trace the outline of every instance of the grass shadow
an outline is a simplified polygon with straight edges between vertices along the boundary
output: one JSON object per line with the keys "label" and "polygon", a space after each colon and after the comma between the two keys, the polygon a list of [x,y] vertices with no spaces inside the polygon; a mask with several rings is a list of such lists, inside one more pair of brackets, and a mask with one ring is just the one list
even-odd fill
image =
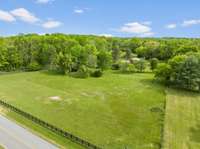
{"label": "grass shadow", "polygon": [[40,73],[51,76],[58,76],[69,77],[77,79],[85,79],[89,78],[89,76],[87,77],[79,77],[75,72],[67,74],[63,74],[63,73],[56,71],[46,70],[44,71],[40,71]]}
{"label": "grass shadow", "polygon": [[122,74],[127,75],[142,74],[152,74],[152,72],[123,72],[119,70],[112,70],[114,71],[110,71],[114,74],[121,74],[124,75]]}
{"label": "grass shadow", "polygon": [[61,76],[65,76],[65,75],[57,71],[49,70],[42,70],[44,71],[40,71],[40,73],[53,76],[59,76],[57,75]]}
{"label": "grass shadow", "polygon": [[166,88],[166,86],[155,79],[153,78],[154,79],[150,78],[148,78],[140,80],[140,84],[141,83],[145,85],[155,86],[162,89]]}
{"label": "grass shadow", "polygon": [[4,71],[0,71],[0,75],[6,75],[17,74],[22,72],[24,71],[12,71],[8,72]]}
{"label": "grass shadow", "polygon": [[180,89],[176,87],[171,86],[167,89],[170,89],[170,94],[173,95],[178,96],[176,95],[183,97],[187,97],[185,98],[189,97],[187,98],[192,97],[199,97],[200,95],[200,93],[198,92],[188,90],[184,89],[181,89],[180,87]]}
{"label": "grass shadow", "polygon": [[190,136],[189,137],[191,141],[198,143],[200,143],[200,124],[198,124],[194,127],[191,127],[190,130]]}

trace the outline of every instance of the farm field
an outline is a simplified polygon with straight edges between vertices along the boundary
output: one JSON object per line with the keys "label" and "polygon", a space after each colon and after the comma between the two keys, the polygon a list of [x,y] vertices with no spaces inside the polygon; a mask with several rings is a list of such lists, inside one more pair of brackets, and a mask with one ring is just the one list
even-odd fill
{"label": "farm field", "polygon": [[[73,78],[61,75],[57,75],[44,72],[30,72],[0,75],[0,98],[5,100],[9,103],[14,105],[44,120],[95,144],[104,148],[111,149],[123,149],[121,148],[131,149],[135,148],[140,149],[158,149],[160,146],[163,115],[163,110],[165,99],[165,88],[153,82],[153,73],[120,74],[108,70],[102,78],[93,78],[81,79]],[[43,136],[59,144],[64,148],[73,149],[77,149],[81,147],[72,143],[43,129],[38,126],[36,126],[29,121],[12,112],[7,111],[6,113],[8,117],[10,117],[32,129]]]}
{"label": "farm field", "polygon": [[[200,149],[200,38],[199,34],[200,28],[200,1],[191,0],[185,1],[169,1],[121,1],[111,0],[107,1],[97,0],[93,1],[73,0],[19,0],[15,2],[7,0],[0,7],[0,139],[0,148],[15,149],[32,148],[87,149]],[[42,146],[43,143],[49,147]]]}
{"label": "farm field", "polygon": [[181,90],[177,90],[167,89],[166,108],[165,124],[164,139],[164,149],[196,149],[200,148],[200,124],[199,126],[200,118],[200,98],[199,94],[190,92],[188,92]]}

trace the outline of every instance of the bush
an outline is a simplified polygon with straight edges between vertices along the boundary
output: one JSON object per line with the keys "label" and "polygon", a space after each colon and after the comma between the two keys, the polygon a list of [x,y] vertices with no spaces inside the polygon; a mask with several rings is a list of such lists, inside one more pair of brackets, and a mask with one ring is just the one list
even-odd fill
{"label": "bush", "polygon": [[156,69],[158,64],[158,59],[156,58],[154,58],[150,60],[150,66],[152,71]]}
{"label": "bush", "polygon": [[156,77],[160,79],[162,79],[169,84],[175,86],[179,88],[181,88],[194,91],[200,91],[200,54],[196,54],[192,53],[194,54],[182,55],[176,56],[169,61],[168,64],[164,64],[160,65],[159,66],[156,71]]}
{"label": "bush", "polygon": [[31,62],[26,68],[27,71],[36,71],[41,70],[41,65],[36,62]]}
{"label": "bush", "polygon": [[134,65],[129,63],[130,62],[122,61],[120,64],[120,71],[123,73],[131,73],[135,72],[135,66]]}
{"label": "bush", "polygon": [[105,70],[111,67],[112,61],[112,56],[110,52],[103,50],[101,50],[97,55],[97,65],[99,69],[104,70]]}
{"label": "bush", "polygon": [[112,65],[112,70],[119,70],[120,69],[120,65],[117,63],[113,64]]}
{"label": "bush", "polygon": [[156,70],[155,73],[155,77],[161,79],[159,80],[166,82],[164,83],[168,83],[170,81],[171,67],[171,66],[165,63],[162,63],[158,65]]}
{"label": "bush", "polygon": [[144,72],[144,71],[146,68],[146,61],[142,59],[134,63],[135,64],[135,68],[136,68],[138,72]]}
{"label": "bush", "polygon": [[99,69],[97,70],[96,70],[90,73],[92,74],[89,74],[93,77],[101,77],[103,75],[103,71]]}
{"label": "bush", "polygon": [[90,74],[89,71],[89,69],[84,65],[80,66],[80,67],[77,72],[74,72],[70,73],[70,76],[77,78],[88,78]]}
{"label": "bush", "polygon": [[136,68],[135,68],[134,64],[129,64],[128,69],[130,70],[128,71],[132,73],[136,72]]}

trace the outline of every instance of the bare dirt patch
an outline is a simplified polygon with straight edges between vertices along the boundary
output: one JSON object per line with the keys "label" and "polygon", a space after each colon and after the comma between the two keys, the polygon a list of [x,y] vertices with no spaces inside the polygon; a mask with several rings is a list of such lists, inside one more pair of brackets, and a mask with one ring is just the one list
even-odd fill
{"label": "bare dirt patch", "polygon": [[62,99],[58,96],[53,96],[48,98],[52,101],[61,101]]}

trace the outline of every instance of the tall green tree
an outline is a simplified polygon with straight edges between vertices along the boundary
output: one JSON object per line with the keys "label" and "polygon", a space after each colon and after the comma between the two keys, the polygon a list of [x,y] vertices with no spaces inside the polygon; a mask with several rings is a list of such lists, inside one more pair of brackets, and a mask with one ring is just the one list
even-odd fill
{"label": "tall green tree", "polygon": [[100,68],[102,70],[109,69],[107,68],[111,67],[112,60],[112,56],[110,52],[103,50],[101,50],[97,55],[97,64],[98,68]]}

